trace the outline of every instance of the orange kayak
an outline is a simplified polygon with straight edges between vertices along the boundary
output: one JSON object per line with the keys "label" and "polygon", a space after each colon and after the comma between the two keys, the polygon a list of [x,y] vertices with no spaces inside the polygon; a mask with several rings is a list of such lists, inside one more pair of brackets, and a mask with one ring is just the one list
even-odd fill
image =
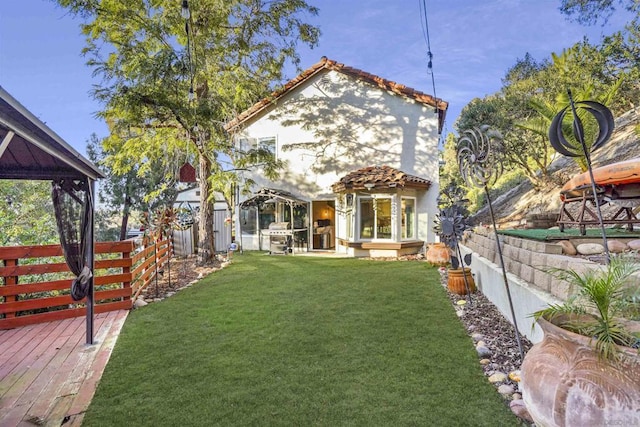
{"label": "orange kayak", "polygon": [[[593,169],[594,182],[602,191],[606,190],[602,187],[640,183],[640,158],[636,158],[599,167]],[[588,171],[575,176],[564,185],[561,190],[561,199],[574,196],[581,195],[583,192],[591,190],[591,179]]]}

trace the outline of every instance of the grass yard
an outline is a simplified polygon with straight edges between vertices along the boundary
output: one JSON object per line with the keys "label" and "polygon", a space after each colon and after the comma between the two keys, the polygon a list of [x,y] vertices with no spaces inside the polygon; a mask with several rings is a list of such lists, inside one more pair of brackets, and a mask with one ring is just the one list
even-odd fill
{"label": "grass yard", "polygon": [[419,261],[395,262],[291,256],[268,256],[260,252],[234,256],[233,264],[168,299],[130,313],[83,423],[87,426],[237,426],[241,425],[322,426],[519,426],[519,422],[483,374],[472,342],[457,318],[435,268]]}

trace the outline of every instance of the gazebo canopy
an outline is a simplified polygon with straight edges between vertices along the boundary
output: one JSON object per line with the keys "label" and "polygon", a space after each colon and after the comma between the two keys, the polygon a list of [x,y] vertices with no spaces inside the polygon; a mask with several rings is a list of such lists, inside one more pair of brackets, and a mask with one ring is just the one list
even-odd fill
{"label": "gazebo canopy", "polygon": [[299,198],[288,192],[282,190],[263,188],[252,196],[244,201],[240,205],[241,208],[246,208],[255,206],[260,207],[266,203],[271,203],[280,202],[285,203],[290,206],[306,206],[308,202]]}
{"label": "gazebo canopy", "polygon": [[80,154],[1,87],[0,88],[0,179],[50,180],[61,178],[71,178],[95,180],[104,176],[97,167]]}

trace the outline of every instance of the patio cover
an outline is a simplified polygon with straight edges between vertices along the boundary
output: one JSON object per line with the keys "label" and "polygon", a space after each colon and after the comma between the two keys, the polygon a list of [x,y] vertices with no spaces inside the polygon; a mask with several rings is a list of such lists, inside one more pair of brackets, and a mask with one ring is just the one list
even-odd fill
{"label": "patio cover", "polygon": [[[257,208],[259,212],[261,210],[265,203],[273,203],[280,202],[286,204],[290,210],[290,229],[294,231],[294,207],[301,206],[307,206],[308,202],[290,193],[282,190],[266,188],[262,188],[252,196],[239,204],[240,208],[258,207]],[[241,253],[243,252],[242,233],[242,226],[238,220],[238,227],[240,239]]]}
{"label": "patio cover", "polygon": [[297,206],[306,206],[308,202],[295,196],[288,192],[282,190],[263,188],[252,196],[241,203],[240,206],[243,208],[254,207],[252,206],[260,207],[265,203],[281,202],[287,204],[292,207]]}
{"label": "patio cover", "polygon": [[[86,159],[22,105],[0,86],[0,179],[23,180],[50,180],[55,182],[57,187],[67,187],[71,186],[84,189],[86,196],[80,203],[88,213],[84,219],[89,224],[81,230],[69,230],[66,237],[61,234],[61,241],[72,235],[80,237],[84,245],[79,245],[77,241],[75,246],[84,246],[87,251],[83,254],[73,254],[77,259],[79,255],[87,260],[87,264],[92,272],[94,259],[93,230],[93,186],[95,180],[104,176],[96,166]],[[93,277],[88,279],[87,290],[87,344],[93,344]],[[66,215],[61,218],[60,210],[73,211],[74,209],[60,209],[55,205],[58,224],[72,220]],[[63,243],[66,261],[69,265],[68,248]],[[67,191],[65,198],[74,198],[74,194]],[[85,274],[82,279],[84,284],[87,280]]]}

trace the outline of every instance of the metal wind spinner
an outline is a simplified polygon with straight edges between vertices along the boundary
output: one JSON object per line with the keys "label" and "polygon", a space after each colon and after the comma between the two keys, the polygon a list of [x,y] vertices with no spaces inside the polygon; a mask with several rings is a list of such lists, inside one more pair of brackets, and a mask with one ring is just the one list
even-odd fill
{"label": "metal wind spinner", "polygon": [[488,187],[493,185],[501,174],[502,170],[502,165],[498,158],[497,154],[502,145],[502,137],[500,133],[492,129],[487,125],[483,125],[478,128],[463,131],[463,136],[459,139],[457,147],[457,158],[460,171],[465,182],[469,185],[484,188],[496,238],[496,246],[500,261],[504,284],[508,299],[515,333],[515,337],[518,345],[521,361],[524,359],[524,352],[521,341],[505,268],[500,241],[498,237],[494,213]]}
{"label": "metal wind spinner", "polygon": [[502,169],[502,165],[496,155],[496,147],[491,145],[501,145],[501,134],[494,130],[490,129],[488,125],[483,125],[478,128],[474,128],[464,131],[462,137],[458,140],[457,157],[458,165],[462,176],[467,185],[479,187],[487,187],[492,186],[501,174]]}
{"label": "metal wind spinner", "polygon": [[[561,110],[553,119],[549,131],[549,137],[552,147],[559,153],[565,156],[574,157],[578,157],[583,154],[589,160],[589,152],[593,152],[605,144],[609,139],[613,131],[614,125],[614,119],[610,110],[605,106],[597,102],[591,101],[584,101],[574,102],[571,97],[571,92],[569,92],[570,104]],[[584,129],[582,121],[578,114],[578,110],[584,111],[592,115],[598,124],[598,134],[593,143],[588,147],[584,138]],[[573,112],[573,124],[572,128],[575,139],[581,146],[576,146],[565,138],[564,134],[563,123],[568,111]]]}
{"label": "metal wind spinner", "polygon": [[[607,263],[611,261],[603,218],[592,167],[590,153],[602,146],[610,139],[614,126],[614,118],[610,110],[604,105],[594,101],[584,101],[574,102],[571,91],[567,90],[570,103],[553,118],[549,131],[549,137],[552,147],[560,154],[571,157],[584,156],[591,181],[591,189],[601,230],[604,249]],[[589,113],[596,120],[598,127],[598,134],[589,146],[585,140],[584,127],[579,114],[579,110]],[[564,135],[565,130],[563,126],[566,114],[570,110],[573,116],[572,129],[574,138],[580,145],[575,145],[567,140]]]}

